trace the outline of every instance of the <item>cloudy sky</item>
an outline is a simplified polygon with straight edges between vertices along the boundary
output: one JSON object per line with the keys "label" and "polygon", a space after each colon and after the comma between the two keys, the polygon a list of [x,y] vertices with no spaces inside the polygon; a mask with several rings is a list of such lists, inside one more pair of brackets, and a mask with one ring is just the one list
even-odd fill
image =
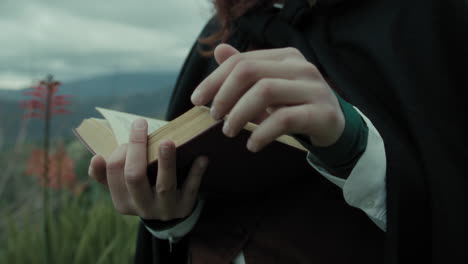
{"label": "cloudy sky", "polygon": [[193,42],[212,11],[208,0],[46,0],[0,0],[0,89],[15,89],[27,87],[34,81],[51,72],[60,80],[71,80],[85,78],[115,72],[160,71],[177,71]]}

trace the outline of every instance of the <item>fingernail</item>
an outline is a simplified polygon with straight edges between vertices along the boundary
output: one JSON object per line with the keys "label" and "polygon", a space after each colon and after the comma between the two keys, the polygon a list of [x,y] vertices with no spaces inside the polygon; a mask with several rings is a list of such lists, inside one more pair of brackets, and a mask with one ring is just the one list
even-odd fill
{"label": "fingernail", "polygon": [[160,154],[163,156],[168,156],[170,154],[171,150],[171,146],[170,146],[163,144],[159,146],[160,150]]}
{"label": "fingernail", "polygon": [[252,152],[257,152],[258,150],[258,144],[253,141],[254,140],[249,139],[247,143],[247,147],[249,151],[250,150]]}
{"label": "fingernail", "polygon": [[216,120],[220,119],[219,118],[219,114],[214,106],[213,106],[210,111],[211,116]]}
{"label": "fingernail", "polygon": [[200,100],[200,92],[197,88],[193,93],[191,97],[191,99],[192,103],[196,105],[199,104]]}
{"label": "fingernail", "polygon": [[93,170],[91,166],[90,166],[88,170],[88,174],[90,177],[94,177],[92,175]]}
{"label": "fingernail", "polygon": [[161,155],[165,155],[164,156],[168,155],[169,151],[169,147],[165,146],[163,146],[160,148],[161,154]]}
{"label": "fingernail", "polygon": [[224,123],[223,128],[223,130],[222,128],[224,134],[229,137],[233,137],[233,132],[228,121],[226,120]]}
{"label": "fingernail", "polygon": [[140,118],[138,119],[136,119],[133,123],[133,128],[136,129],[140,130],[145,128],[146,124],[146,121],[144,119]]}

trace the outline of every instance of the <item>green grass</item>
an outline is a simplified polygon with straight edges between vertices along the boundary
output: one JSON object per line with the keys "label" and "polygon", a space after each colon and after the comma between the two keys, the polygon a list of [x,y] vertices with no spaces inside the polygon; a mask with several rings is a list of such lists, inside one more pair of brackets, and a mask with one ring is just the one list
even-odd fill
{"label": "green grass", "polygon": [[[0,264],[6,263],[21,264],[29,263],[66,264],[92,264],[96,263],[105,264],[133,263],[134,251],[138,221],[137,217],[125,217],[116,212],[110,200],[108,191],[93,180],[80,197],[74,197],[69,190],[50,190],[51,206],[54,210],[51,216],[51,234],[53,262],[45,260],[45,251],[42,216],[42,192],[36,178],[25,174],[25,166],[31,151],[35,146],[26,144],[17,154],[11,149],[0,151],[0,166],[3,170],[0,176],[0,182],[4,184],[0,191]],[[75,171],[79,183],[89,182],[87,171],[91,155],[77,140],[71,140],[66,144],[69,155],[75,162]]]}
{"label": "green grass", "polygon": [[[82,199],[70,198],[63,205],[62,209],[58,212],[53,213],[51,227],[53,263],[80,264],[98,263],[102,264],[131,263],[133,259],[138,219],[134,217],[126,217],[116,213],[109,199],[103,199],[95,200],[91,203]],[[27,263],[46,263],[44,241],[41,222],[28,221],[28,225],[24,223],[19,224],[12,219],[8,219],[7,227],[0,246],[0,263],[16,263],[20,264]]]}

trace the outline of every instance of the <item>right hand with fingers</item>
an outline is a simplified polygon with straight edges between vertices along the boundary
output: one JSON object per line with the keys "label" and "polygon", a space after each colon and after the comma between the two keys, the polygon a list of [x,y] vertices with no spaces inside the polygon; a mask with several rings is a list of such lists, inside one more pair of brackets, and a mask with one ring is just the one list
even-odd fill
{"label": "right hand with fingers", "polygon": [[192,211],[197,201],[198,192],[201,181],[208,164],[208,158],[203,156],[196,158],[182,187],[177,185],[176,164],[176,153],[175,144],[169,140],[161,142],[159,148],[158,173],[155,186],[150,185],[147,173],[147,122],[143,119],[138,119],[133,124],[128,144],[121,145],[114,151],[106,162],[102,156],[94,156],[91,161],[88,175],[109,188],[114,206],[118,212],[127,215],[137,215],[144,219],[160,220],[165,221],[187,217]]}

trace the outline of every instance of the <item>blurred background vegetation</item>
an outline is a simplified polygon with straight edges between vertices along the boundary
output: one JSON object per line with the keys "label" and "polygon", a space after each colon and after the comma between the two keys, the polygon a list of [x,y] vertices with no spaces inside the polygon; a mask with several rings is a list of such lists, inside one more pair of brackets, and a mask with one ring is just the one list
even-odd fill
{"label": "blurred background vegetation", "polygon": [[[88,180],[87,171],[91,154],[77,141],[70,139],[66,142],[66,151],[75,162],[76,184],[77,188],[73,189],[51,190],[50,230],[51,246],[54,263],[130,263],[133,256],[138,219],[131,217],[124,217],[115,212],[106,189],[99,185]],[[0,195],[0,263],[46,263],[44,244],[41,189],[45,188],[39,184],[39,178],[26,174],[25,166],[34,147],[33,143],[28,143],[17,149],[8,149],[3,151],[0,156],[0,165],[2,172]]]}
{"label": "blurred background vegetation", "polygon": [[[73,135],[71,129],[79,124],[82,119],[99,115],[93,108],[99,106],[163,119],[176,77],[176,73],[127,73],[100,77],[77,82],[63,83],[56,95],[70,95],[67,100],[71,103],[66,105],[67,114],[51,116],[49,170],[59,166],[59,172],[48,172],[54,174],[49,177],[62,179],[61,187],[50,183],[47,187],[42,183],[43,165],[43,142],[45,120],[38,118],[23,118],[32,110],[21,107],[26,102],[34,100],[23,94],[33,89],[19,90],[3,90],[0,107],[3,119],[3,132],[0,136],[2,144],[0,148],[0,232],[0,263],[131,263],[133,258],[138,221],[137,217],[126,217],[118,214],[113,207],[107,189],[89,179],[88,174],[89,161],[92,155]],[[49,188],[49,220],[44,219],[42,192],[43,188]],[[47,239],[44,235],[44,221],[48,221],[49,225],[48,233],[52,255],[52,260],[47,257],[44,245]],[[131,85],[135,88],[131,90],[125,88]],[[61,164],[56,164],[59,159]]]}
{"label": "blurred background vegetation", "polygon": [[[83,118],[100,117],[93,107],[97,106],[157,118],[164,118],[169,99],[180,67],[198,33],[210,15],[209,0],[179,0],[169,1],[141,0],[132,1],[116,0],[109,3],[90,0],[74,1],[52,0],[4,0],[0,4],[0,100],[0,263],[132,263],[138,222],[138,218],[119,215],[114,209],[107,190],[89,179],[87,171],[91,155],[85,147],[75,139],[71,129],[78,126]],[[44,184],[43,179],[45,121],[37,118],[23,118],[32,110],[24,107],[24,102],[34,100],[24,92],[28,92],[49,74],[62,83],[58,95],[69,95],[66,115],[55,115],[50,119],[49,146],[50,173],[62,183]],[[48,191],[49,219],[44,218],[44,187]],[[47,258],[46,241],[50,241],[51,260]],[[47,221],[49,228],[45,237],[44,225]]]}
{"label": "blurred background vegetation", "polygon": [[[99,115],[93,108],[99,106],[163,119],[175,79],[176,74],[144,73],[130,73],[99,77],[77,82],[64,83],[57,94],[71,94],[70,103],[66,107],[70,114],[52,116],[51,122],[50,163],[67,157],[73,165],[63,162],[60,176],[63,181],[61,188],[49,188],[50,204],[49,232],[53,263],[131,263],[133,259],[138,221],[137,217],[126,217],[118,214],[113,207],[107,189],[88,178],[88,166],[92,155],[73,135],[71,129],[79,124],[82,119]],[[52,263],[46,256],[45,243],[43,209],[41,173],[44,129],[44,120],[38,119],[22,118],[28,111],[20,107],[21,102],[31,99],[23,94],[25,90],[5,90],[0,101],[0,113],[2,113],[2,126],[0,157],[0,263]],[[61,145],[63,149],[60,156],[55,155]],[[131,84],[138,88],[133,90],[125,89]],[[67,175],[73,175],[71,181],[67,186]],[[40,167],[35,169],[30,166]]]}

